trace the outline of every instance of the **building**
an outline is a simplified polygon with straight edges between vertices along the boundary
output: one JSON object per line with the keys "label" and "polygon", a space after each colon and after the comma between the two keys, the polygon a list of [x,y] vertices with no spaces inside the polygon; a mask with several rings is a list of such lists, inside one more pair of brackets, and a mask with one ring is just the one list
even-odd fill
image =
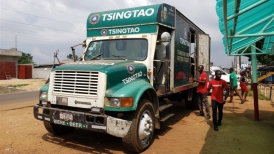
{"label": "building", "polygon": [[12,48],[10,49],[0,49],[0,80],[6,79],[7,75],[10,75],[11,78],[18,78],[18,59],[21,55],[22,57],[22,51],[17,51],[17,49],[16,48]]}
{"label": "building", "polygon": [[63,60],[59,63],[56,59],[54,62],[54,66],[53,63],[40,64],[36,66],[33,68],[32,77],[35,78],[40,78],[47,79],[49,76],[52,69],[53,68],[55,68],[57,66],[68,63],[72,63],[74,61],[71,59],[65,59],[67,60]]}

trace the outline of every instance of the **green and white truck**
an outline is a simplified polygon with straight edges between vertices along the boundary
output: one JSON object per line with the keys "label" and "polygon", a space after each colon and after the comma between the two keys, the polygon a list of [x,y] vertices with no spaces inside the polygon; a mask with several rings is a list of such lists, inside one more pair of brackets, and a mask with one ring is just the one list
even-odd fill
{"label": "green and white truck", "polygon": [[84,51],[80,59],[55,67],[52,71],[49,78],[49,82],[40,89],[40,93],[39,104],[34,105],[33,111],[35,119],[42,120],[47,131],[55,135],[62,135],[70,133],[76,128],[107,133],[117,137],[121,137],[124,145],[128,150],[136,152],[141,152],[147,149],[152,143],[155,129],[160,129],[160,124],[170,118],[177,116],[167,110],[172,106],[171,101],[185,102],[186,106],[197,108],[197,102],[195,98],[197,83],[191,82],[191,77],[197,77],[196,65],[204,65],[206,73],[209,71],[210,61],[210,37],[196,25],[187,18],[174,7],[166,4],[153,5],[94,13],[90,14],[87,19],[87,37]]}

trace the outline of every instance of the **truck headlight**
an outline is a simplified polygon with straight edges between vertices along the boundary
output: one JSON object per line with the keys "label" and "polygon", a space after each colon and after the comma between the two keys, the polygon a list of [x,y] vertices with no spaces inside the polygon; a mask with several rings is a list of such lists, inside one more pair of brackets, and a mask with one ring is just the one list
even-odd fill
{"label": "truck headlight", "polygon": [[110,98],[109,103],[106,105],[117,107],[129,107],[133,106],[133,98],[131,97],[127,97],[129,98]]}
{"label": "truck headlight", "polygon": [[120,99],[118,98],[111,98],[109,104],[110,102],[111,107],[112,106],[120,107]]}
{"label": "truck headlight", "polygon": [[41,92],[40,97],[41,100],[47,100],[48,92]]}

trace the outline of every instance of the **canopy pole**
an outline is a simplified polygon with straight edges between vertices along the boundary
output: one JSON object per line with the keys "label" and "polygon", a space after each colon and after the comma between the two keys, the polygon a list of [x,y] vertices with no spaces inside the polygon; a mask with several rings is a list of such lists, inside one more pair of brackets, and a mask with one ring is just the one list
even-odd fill
{"label": "canopy pole", "polygon": [[251,57],[252,63],[252,78],[253,90],[254,106],[254,114],[255,120],[259,121],[259,115],[258,98],[258,90],[257,85],[258,87],[257,78],[257,66],[256,51],[255,46],[256,46],[254,42],[253,46],[251,46],[252,53]]}

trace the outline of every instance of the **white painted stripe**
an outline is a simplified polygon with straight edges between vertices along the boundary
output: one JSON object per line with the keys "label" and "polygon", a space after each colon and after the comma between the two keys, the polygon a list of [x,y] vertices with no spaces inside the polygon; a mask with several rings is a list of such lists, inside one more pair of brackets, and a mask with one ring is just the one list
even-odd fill
{"label": "white painted stripe", "polygon": [[104,126],[92,125],[91,127],[95,129],[106,129],[106,126]]}

